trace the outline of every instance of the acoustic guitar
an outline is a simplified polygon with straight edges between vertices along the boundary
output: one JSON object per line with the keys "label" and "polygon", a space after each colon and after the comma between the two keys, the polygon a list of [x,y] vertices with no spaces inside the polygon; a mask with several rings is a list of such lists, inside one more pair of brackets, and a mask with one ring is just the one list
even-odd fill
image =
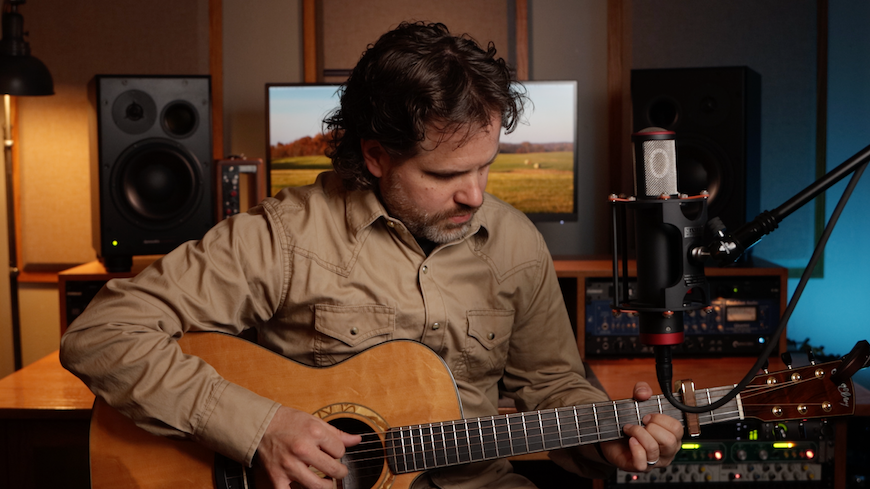
{"label": "acoustic guitar", "polygon": [[[638,423],[648,413],[664,413],[681,420],[683,416],[660,395],[646,401],[622,400],[530,412],[464,419],[454,379],[441,358],[425,345],[410,341],[394,341],[381,344],[334,366],[323,368],[304,366],[242,339],[217,333],[192,333],[179,340],[182,350],[205,360],[226,379],[287,406],[315,414],[343,430],[362,435],[364,441],[348,450],[343,460],[351,474],[334,485],[347,489],[407,489],[420,473],[432,469],[618,439],[623,436],[620,427],[627,423]],[[98,398],[94,405],[90,433],[91,482],[93,488],[253,488],[258,481],[256,473],[193,442],[156,436],[144,431]],[[854,414],[852,374],[866,362],[866,352],[863,361],[847,365],[844,360],[759,375],[738,397],[714,411],[698,415],[700,425],[750,418],[769,420],[828,417]],[[707,405],[728,394],[732,386],[695,390],[695,405]]]}

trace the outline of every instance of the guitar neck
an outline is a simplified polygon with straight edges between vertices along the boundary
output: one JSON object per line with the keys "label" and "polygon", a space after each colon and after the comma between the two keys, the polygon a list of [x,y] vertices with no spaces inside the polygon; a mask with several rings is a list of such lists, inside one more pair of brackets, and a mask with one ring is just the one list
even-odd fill
{"label": "guitar neck", "polygon": [[[682,413],[671,405],[661,394],[646,401],[623,400],[560,408],[392,428],[387,432],[385,447],[387,462],[394,475],[474,462],[527,454],[619,439],[624,436],[620,428],[626,424],[639,424],[648,413],[663,413],[683,421]],[[742,419],[742,408],[739,396],[717,409],[697,416],[701,425]],[[711,404],[730,391],[730,387],[696,390],[696,405],[701,406]]]}

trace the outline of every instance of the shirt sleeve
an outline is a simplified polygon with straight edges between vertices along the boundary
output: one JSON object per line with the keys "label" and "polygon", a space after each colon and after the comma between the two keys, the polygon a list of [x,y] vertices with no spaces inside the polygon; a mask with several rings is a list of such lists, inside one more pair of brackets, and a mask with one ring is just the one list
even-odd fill
{"label": "shirt sleeve", "polygon": [[[566,406],[590,404],[610,400],[606,393],[592,385],[588,380],[578,349],[575,335],[569,319],[551,257],[544,246],[536,287],[528,306],[517,318],[512,335],[509,355],[504,377],[506,394],[515,399],[518,409],[522,411],[540,410]],[[568,470],[589,477],[605,477],[612,473],[614,467],[598,457],[591,445],[552,452],[551,458]]]}
{"label": "shirt sleeve", "polygon": [[257,208],[248,214],[240,214],[217,225],[200,241],[185,243],[131,279],[111,280],[70,327],[61,340],[61,362],[93,391],[144,429],[154,434],[192,439],[235,460],[250,463],[261,438],[279,405],[240,386],[229,383],[201,359],[182,353],[175,340],[190,331],[211,331],[235,334],[269,320],[286,295],[287,273],[280,233],[272,232],[269,219]]}

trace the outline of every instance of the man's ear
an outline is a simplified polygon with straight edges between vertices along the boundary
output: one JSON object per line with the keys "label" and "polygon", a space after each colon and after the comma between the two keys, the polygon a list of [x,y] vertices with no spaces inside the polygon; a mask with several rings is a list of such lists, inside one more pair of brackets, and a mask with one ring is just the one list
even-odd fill
{"label": "man's ear", "polygon": [[360,143],[364,160],[368,170],[372,175],[381,179],[386,172],[390,161],[390,157],[378,141],[372,140],[361,139]]}

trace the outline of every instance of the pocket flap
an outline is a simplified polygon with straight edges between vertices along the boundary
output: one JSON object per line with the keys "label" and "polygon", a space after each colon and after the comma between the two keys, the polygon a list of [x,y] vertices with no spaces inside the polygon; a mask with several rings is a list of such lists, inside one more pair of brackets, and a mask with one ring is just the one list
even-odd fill
{"label": "pocket flap", "polygon": [[477,339],[488,351],[508,340],[512,330],[514,322],[514,310],[472,310],[467,312],[469,335]]}
{"label": "pocket flap", "polygon": [[395,328],[395,309],[391,307],[378,305],[345,306],[318,304],[315,307],[315,329],[319,332],[336,339],[352,347],[372,337],[392,333]]}

